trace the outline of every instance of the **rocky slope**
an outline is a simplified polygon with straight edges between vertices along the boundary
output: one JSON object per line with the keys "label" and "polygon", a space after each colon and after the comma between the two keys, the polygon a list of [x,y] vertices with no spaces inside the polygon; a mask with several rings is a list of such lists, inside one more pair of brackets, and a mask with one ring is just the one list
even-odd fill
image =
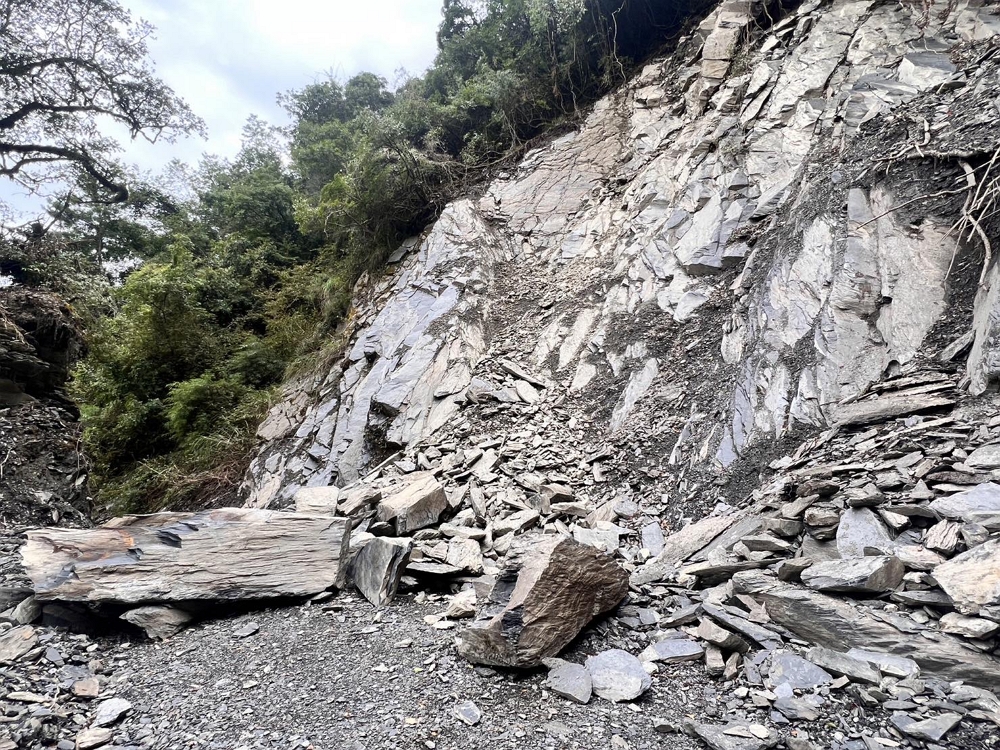
{"label": "rocky slope", "polygon": [[[0,628],[0,672],[10,689],[0,700],[0,747],[400,747],[769,748],[997,747],[999,726],[1000,568],[1000,269],[994,261],[1000,176],[1000,12],[986,3],[960,2],[943,17],[893,3],[839,0],[783,6],[726,0],[635,79],[596,105],[577,130],[550,142],[476,197],[452,203],[433,226],[398,249],[385,276],[360,283],[343,359],[292,382],[259,431],[263,446],[244,483],[250,508],[299,511],[286,521],[351,516],[349,578],[376,610],[348,591],[333,598],[324,581],[305,605],[192,627],[161,646],[128,634],[95,642],[50,629],[82,611],[52,603],[99,572],[110,585],[75,599],[116,605],[114,576],[155,576],[162,616],[217,615],[167,592],[141,542],[80,557],[73,551],[88,534],[45,533],[66,560],[31,597],[11,564]],[[151,534],[169,566],[208,525],[185,515],[112,522],[96,533],[126,542]],[[278,576],[310,584],[263,553]],[[584,622],[611,606],[613,611],[570,642]],[[251,537],[226,553],[253,554]],[[543,663],[549,672],[502,669]],[[541,659],[552,642],[563,659]],[[0,536],[11,556],[20,541]]]}
{"label": "rocky slope", "polygon": [[392,452],[483,425],[483,409],[467,408],[467,391],[506,357],[539,374],[549,385],[545,399],[572,419],[571,445],[617,441],[630,457],[616,456],[614,472],[684,513],[684,498],[719,476],[730,480],[729,499],[753,487],[736,479],[755,474],[778,445],[791,446],[803,435],[837,422],[841,408],[885,377],[911,371],[965,334],[975,336],[965,370],[970,392],[980,393],[995,384],[995,267],[985,268],[981,237],[996,229],[992,211],[997,85],[993,60],[998,20],[984,8],[964,5],[921,31],[914,12],[889,2],[806,3],[782,15],[754,3],[721,3],[666,59],[649,65],[635,81],[599,103],[578,130],[531,154],[515,172],[493,182],[482,199],[457,201],[426,233],[401,247],[392,272],[361,289],[346,358],[291,385],[258,432],[266,443],[247,478],[248,505],[286,507],[299,486],[347,485]]}

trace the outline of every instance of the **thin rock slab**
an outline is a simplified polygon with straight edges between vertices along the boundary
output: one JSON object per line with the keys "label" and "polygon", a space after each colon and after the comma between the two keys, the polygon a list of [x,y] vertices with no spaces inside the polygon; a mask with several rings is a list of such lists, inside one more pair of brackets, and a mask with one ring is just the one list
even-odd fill
{"label": "thin rock slab", "polygon": [[830,673],[847,677],[856,682],[863,682],[878,685],[881,680],[881,675],[878,669],[865,660],[857,659],[845,653],[820,647],[814,647],[807,652],[806,657],[810,662]]}
{"label": "thin rock slab", "polygon": [[919,721],[904,713],[894,713],[890,720],[896,728],[908,736],[929,742],[939,742],[947,733],[960,724],[962,717],[959,713],[945,713],[932,718]]}
{"label": "thin rock slab", "polygon": [[628,591],[628,575],[609,555],[565,537],[530,534],[514,539],[501,572],[476,621],[457,636],[457,647],[460,654],[470,662],[495,666],[530,668],[538,666],[544,658],[557,655],[594,618],[619,604]]}
{"label": "thin rock slab", "polygon": [[39,600],[84,601],[133,603],[208,600],[239,600],[310,596],[342,583],[342,569],[349,549],[350,521],[328,516],[245,508],[224,508],[195,513],[170,513],[127,519],[120,524],[85,530],[52,528],[29,531],[20,555]]}
{"label": "thin rock slab", "polygon": [[[811,643],[834,650],[868,649],[911,659],[925,671],[949,680],[961,680],[980,687],[990,688],[1000,682],[1000,662],[987,655],[968,649],[956,638],[943,634],[933,641],[904,634],[890,624],[874,618],[862,608],[847,601],[777,580],[759,571],[750,571],[734,575],[733,584],[736,593],[749,595],[764,605],[771,620]],[[862,658],[858,652],[851,652],[851,657]]]}
{"label": "thin rock slab", "polygon": [[703,658],[705,651],[704,647],[698,642],[688,638],[668,638],[649,645],[639,656],[640,661],[647,662],[661,662],[669,664],[690,661],[697,661]]}
{"label": "thin rock slab", "polygon": [[635,700],[651,687],[652,681],[639,659],[622,649],[611,649],[586,659],[586,669],[591,675],[594,694],[611,702],[621,702]]}
{"label": "thin rock slab", "polygon": [[363,546],[350,562],[348,569],[348,577],[368,601],[377,607],[383,606],[395,597],[402,574],[408,563],[413,544],[411,539],[383,537],[375,537]]}
{"label": "thin rock slab", "polygon": [[901,584],[905,569],[903,565],[897,558],[890,556],[878,556],[843,559],[816,563],[803,571],[800,576],[803,584],[815,590],[846,593],[875,594],[891,591]]}
{"label": "thin rock slab", "polygon": [[931,502],[929,506],[930,510],[939,517],[954,520],[974,521],[973,514],[985,512],[1000,512],[1000,485],[992,482],[988,482],[978,485],[971,489],[960,492],[953,495],[941,497]]}
{"label": "thin rock slab", "polygon": [[772,655],[768,676],[769,680],[773,686],[786,684],[795,689],[809,689],[828,684],[833,681],[832,675],[809,660],[787,651],[775,651]]}
{"label": "thin rock slab", "polygon": [[711,750],[767,750],[777,745],[780,738],[776,731],[759,725],[745,724],[731,724],[724,726],[697,723],[687,718],[684,722],[684,731],[689,735],[701,739]]}

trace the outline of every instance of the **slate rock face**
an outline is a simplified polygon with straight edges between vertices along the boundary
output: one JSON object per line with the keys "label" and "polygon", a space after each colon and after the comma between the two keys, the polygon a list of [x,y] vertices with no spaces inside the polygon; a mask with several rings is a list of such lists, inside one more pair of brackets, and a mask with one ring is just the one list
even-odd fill
{"label": "slate rock face", "polygon": [[538,666],[543,658],[557,655],[592,619],[616,606],[624,597],[628,588],[628,575],[610,556],[591,547],[563,537],[529,534],[516,539],[485,605],[474,623],[458,635],[457,642],[459,653],[471,662],[499,666],[528,668]]}

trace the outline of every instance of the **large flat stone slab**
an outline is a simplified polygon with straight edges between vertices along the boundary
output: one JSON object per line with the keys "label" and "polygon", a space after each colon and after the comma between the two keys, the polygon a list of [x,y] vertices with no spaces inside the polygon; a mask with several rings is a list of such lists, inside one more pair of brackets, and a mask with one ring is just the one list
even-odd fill
{"label": "large flat stone slab", "polygon": [[84,530],[51,528],[30,531],[21,552],[24,568],[33,583],[38,600],[113,602],[129,603],[259,599],[314,595],[341,583],[349,545],[350,521],[328,516],[244,508],[225,508],[195,513],[168,513],[119,519],[116,525]]}

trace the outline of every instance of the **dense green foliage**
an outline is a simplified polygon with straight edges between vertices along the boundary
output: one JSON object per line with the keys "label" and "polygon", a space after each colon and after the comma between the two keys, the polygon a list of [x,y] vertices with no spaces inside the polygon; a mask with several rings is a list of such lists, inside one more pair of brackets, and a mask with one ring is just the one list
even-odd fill
{"label": "dense green foliage", "polygon": [[184,190],[134,190],[132,203],[96,209],[77,198],[52,207],[58,221],[46,240],[99,269],[108,258],[135,258],[144,262],[110,293],[108,313],[92,324],[91,352],[78,371],[74,388],[85,420],[85,438],[103,500],[123,511],[195,503],[232,489],[251,448],[253,431],[274,389],[297,359],[337,340],[333,333],[347,312],[353,283],[367,270],[375,270],[402,239],[421,230],[453,196],[506,161],[555,122],[574,119],[580,107],[622,80],[628,67],[651,51],[690,9],[685,4],[637,0],[444,0],[436,63],[424,74],[390,90],[385,79],[366,72],[342,82],[330,78],[278,96],[292,123],[280,132],[253,118],[245,128],[243,149],[232,162],[209,157],[183,177]]}

